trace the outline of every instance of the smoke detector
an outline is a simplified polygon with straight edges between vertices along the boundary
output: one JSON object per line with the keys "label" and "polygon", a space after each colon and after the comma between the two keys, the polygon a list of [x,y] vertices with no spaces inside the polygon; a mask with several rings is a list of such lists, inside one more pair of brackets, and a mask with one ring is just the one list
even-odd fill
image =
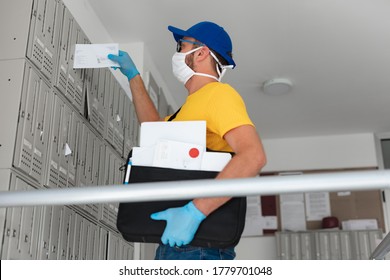
{"label": "smoke detector", "polygon": [[291,81],[292,80],[290,80],[286,78],[276,78],[265,81],[262,86],[263,92],[268,95],[273,96],[283,95],[291,91],[293,85]]}

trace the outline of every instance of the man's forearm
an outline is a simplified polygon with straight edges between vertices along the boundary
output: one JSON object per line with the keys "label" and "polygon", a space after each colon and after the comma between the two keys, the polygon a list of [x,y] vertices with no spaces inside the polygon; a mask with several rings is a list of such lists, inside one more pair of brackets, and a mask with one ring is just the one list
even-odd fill
{"label": "man's forearm", "polygon": [[[216,179],[240,178],[251,177],[257,176],[262,168],[265,164],[265,155],[261,152],[254,153],[251,149],[245,152],[237,155],[233,157],[223,170],[219,173]],[[208,215],[220,207],[231,199],[231,197],[217,197],[215,198],[198,198],[193,200],[195,205],[203,214]],[[255,154],[259,155],[258,157],[252,156]]]}
{"label": "man's forearm", "polygon": [[205,216],[207,216],[220,207],[231,199],[231,197],[218,197],[214,198],[198,198],[193,200],[194,205],[196,206],[198,210],[202,212]]}

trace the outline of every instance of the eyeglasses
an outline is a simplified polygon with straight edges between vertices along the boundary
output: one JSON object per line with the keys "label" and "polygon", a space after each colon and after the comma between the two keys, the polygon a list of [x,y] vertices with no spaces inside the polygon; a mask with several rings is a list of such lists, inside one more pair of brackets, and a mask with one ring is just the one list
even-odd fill
{"label": "eyeglasses", "polygon": [[177,41],[177,45],[176,50],[177,52],[181,52],[182,48],[182,42],[184,42],[196,45],[203,46],[204,46],[204,44],[199,42],[182,39],[180,39]]}

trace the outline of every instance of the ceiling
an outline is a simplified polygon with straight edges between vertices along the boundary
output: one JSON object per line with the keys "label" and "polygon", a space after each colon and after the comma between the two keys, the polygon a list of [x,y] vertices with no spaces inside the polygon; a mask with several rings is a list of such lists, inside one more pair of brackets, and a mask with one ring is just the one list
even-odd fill
{"label": "ceiling", "polygon": [[[175,49],[175,43],[171,34],[166,28],[169,24],[186,30],[197,22],[206,20],[215,22],[224,27],[233,40],[233,55],[238,67],[225,74],[224,81],[232,85],[244,98],[250,115],[263,139],[299,137],[342,134],[390,132],[390,0],[243,0],[239,1],[229,0],[88,0],[115,43],[144,42],[156,65],[178,105],[184,102],[187,94],[183,86],[173,77],[171,69],[171,58]],[[269,96],[264,94],[261,87],[263,82],[270,78],[290,78],[294,87],[288,94],[280,96]]]}

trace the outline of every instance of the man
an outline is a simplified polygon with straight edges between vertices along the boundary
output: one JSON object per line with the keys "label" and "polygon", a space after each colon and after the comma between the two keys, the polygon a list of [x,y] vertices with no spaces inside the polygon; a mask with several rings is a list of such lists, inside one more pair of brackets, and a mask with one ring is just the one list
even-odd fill
{"label": "man", "polygon": [[[184,85],[188,92],[188,98],[175,118],[176,121],[206,120],[207,132],[207,149],[218,151],[233,152],[235,155],[215,179],[255,177],[266,163],[266,158],[260,139],[252,122],[247,114],[244,102],[241,97],[230,85],[219,82],[228,68],[235,68],[235,63],[232,57],[232,42],[226,31],[217,24],[210,22],[201,22],[186,30],[182,30],[171,26],[167,28],[172,32],[177,44],[177,50],[172,59],[173,73]],[[199,248],[186,245],[191,242],[200,224],[212,212],[230,200],[230,196],[217,198],[198,198],[183,207],[169,209],[152,215],[151,218],[157,220],[165,220],[167,224],[161,239],[163,244],[158,247],[156,254],[156,259],[231,259],[235,257],[234,248],[221,249],[215,248]],[[110,59],[119,63],[121,72],[128,77],[136,112],[140,122],[156,121],[160,120],[158,113],[147,93],[143,82],[133,62],[127,53],[120,51],[119,56],[109,55]]]}

